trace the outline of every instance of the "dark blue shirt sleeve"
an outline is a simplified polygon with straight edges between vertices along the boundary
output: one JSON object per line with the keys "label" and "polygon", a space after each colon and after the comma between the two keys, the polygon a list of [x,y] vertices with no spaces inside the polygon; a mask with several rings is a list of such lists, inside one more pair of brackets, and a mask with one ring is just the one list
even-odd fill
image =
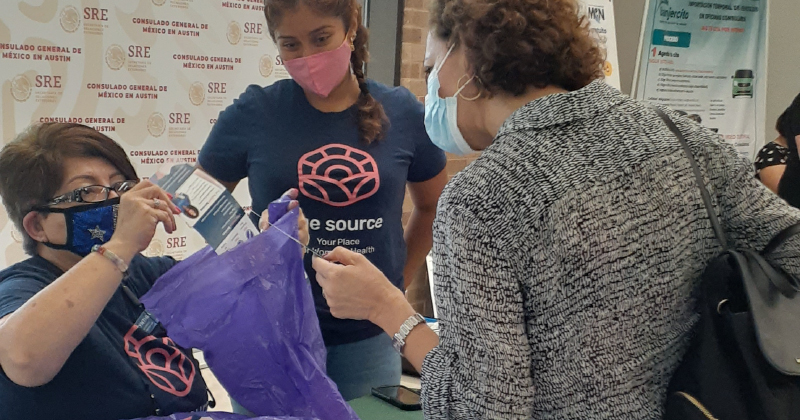
{"label": "dark blue shirt sleeve", "polygon": [[22,276],[17,277],[11,277],[0,282],[0,318],[4,317],[16,311],[36,294],[45,288],[45,284],[39,281]]}
{"label": "dark blue shirt sleeve", "polygon": [[444,170],[447,162],[445,153],[431,142],[424,125],[424,105],[409,91],[404,89],[407,94],[407,98],[406,102],[408,109],[407,113],[410,117],[408,131],[412,137],[414,144],[414,152],[413,159],[409,168],[408,177],[408,182],[422,182],[430,180]]}
{"label": "dark blue shirt sleeve", "polygon": [[199,155],[199,164],[204,170],[217,179],[224,182],[236,182],[246,177],[248,173],[248,145],[253,143],[253,136],[260,132],[256,126],[257,122],[263,119],[265,111],[261,105],[260,98],[263,88],[251,84],[244,93],[221,113]]}

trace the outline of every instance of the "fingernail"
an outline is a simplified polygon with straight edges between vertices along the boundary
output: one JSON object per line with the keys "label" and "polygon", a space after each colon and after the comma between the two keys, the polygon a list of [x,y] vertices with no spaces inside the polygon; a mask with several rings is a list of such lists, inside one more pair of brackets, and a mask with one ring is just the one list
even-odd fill
{"label": "fingernail", "polygon": [[167,192],[167,196],[171,199],[173,199],[173,195],[168,193]]}

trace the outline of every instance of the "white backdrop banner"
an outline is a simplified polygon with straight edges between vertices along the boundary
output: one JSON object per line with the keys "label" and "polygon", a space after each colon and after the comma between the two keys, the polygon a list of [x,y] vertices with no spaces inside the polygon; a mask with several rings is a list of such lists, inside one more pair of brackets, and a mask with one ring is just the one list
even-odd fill
{"label": "white backdrop banner", "polygon": [[685,112],[705,126],[718,132],[725,140],[734,145],[742,156],[752,159],[763,144],[766,84],[767,0],[650,0],[646,7],[635,86],[635,97]]}
{"label": "white backdrop banner", "polygon": [[581,0],[580,5],[580,13],[589,19],[591,27],[594,31],[599,41],[606,51],[606,61],[603,69],[607,83],[615,88],[620,89],[621,85],[619,71],[619,64],[616,37],[616,32],[613,0]]}
{"label": "white backdrop banner", "polygon": [[[198,153],[219,113],[250,84],[267,85],[288,76],[277,55],[275,47],[267,32],[261,0],[4,0],[0,22],[0,82],[2,86],[0,117],[3,145],[32,123],[49,121],[82,123],[97,129],[123,145],[141,177],[148,177],[166,162],[195,164]],[[205,245],[202,238],[182,223],[173,236],[160,231],[145,254],[150,255],[170,255],[181,258]],[[4,210],[0,209],[0,268],[24,259],[20,234],[9,220]],[[242,204],[250,204],[245,188],[239,188],[237,197]]]}

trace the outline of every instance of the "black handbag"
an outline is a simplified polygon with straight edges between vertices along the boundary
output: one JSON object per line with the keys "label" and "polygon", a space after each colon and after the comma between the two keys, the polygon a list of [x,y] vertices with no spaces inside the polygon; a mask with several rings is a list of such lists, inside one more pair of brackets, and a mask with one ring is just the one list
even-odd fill
{"label": "black handbag", "polygon": [[700,316],[689,348],[669,384],[664,420],[716,419],[721,420],[769,420],[800,419],[800,283],[781,269],[770,264],[766,258],[792,237],[800,232],[800,223],[789,227],[775,236],[761,252],[731,248],[712,204],[700,170],[683,135],[670,118],[660,110],[655,110],[679,140],[690,162],[715,234],[725,251],[711,261],[702,274],[698,302]]}

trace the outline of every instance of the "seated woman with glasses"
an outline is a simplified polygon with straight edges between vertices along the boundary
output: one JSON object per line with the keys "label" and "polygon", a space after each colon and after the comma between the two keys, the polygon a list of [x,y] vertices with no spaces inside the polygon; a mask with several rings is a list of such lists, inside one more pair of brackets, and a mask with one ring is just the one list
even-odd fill
{"label": "seated woman with glasses", "polygon": [[24,237],[24,250],[32,257],[0,272],[0,419],[125,419],[192,411],[207,408],[208,391],[190,351],[177,346],[138,301],[176,261],[168,257],[147,258],[139,254],[150,244],[159,223],[170,233],[176,229],[175,215],[180,212],[166,192],[148,181],[140,181],[124,150],[111,139],[87,126],[51,123],[31,127],[0,151],[0,196],[9,216]]}

